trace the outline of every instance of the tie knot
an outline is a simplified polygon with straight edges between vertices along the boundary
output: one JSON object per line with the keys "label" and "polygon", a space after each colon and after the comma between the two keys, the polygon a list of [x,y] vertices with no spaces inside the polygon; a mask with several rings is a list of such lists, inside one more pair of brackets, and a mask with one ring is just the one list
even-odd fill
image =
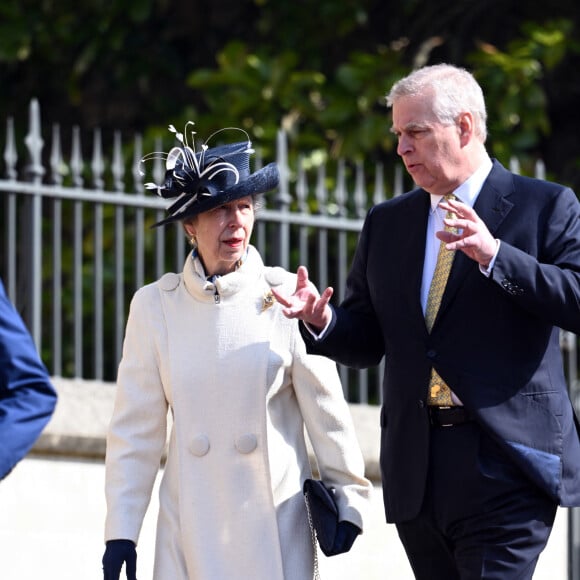
{"label": "tie knot", "polygon": [[[455,200],[458,198],[452,193],[448,193],[443,196],[442,200],[445,201]],[[457,217],[455,213],[451,210],[448,210],[444,216],[448,219],[454,219]],[[453,233],[457,233],[457,229],[449,226],[445,226],[445,230],[453,232]]]}

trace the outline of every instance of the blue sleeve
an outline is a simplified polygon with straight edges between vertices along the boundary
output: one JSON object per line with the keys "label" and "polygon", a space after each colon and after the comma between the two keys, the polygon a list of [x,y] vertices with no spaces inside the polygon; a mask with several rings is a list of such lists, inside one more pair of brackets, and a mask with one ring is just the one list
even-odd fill
{"label": "blue sleeve", "polygon": [[48,422],[55,408],[57,395],[51,382],[46,368],[40,359],[32,338],[23,321],[6,295],[2,282],[0,280],[0,479],[6,476],[31,448]]}

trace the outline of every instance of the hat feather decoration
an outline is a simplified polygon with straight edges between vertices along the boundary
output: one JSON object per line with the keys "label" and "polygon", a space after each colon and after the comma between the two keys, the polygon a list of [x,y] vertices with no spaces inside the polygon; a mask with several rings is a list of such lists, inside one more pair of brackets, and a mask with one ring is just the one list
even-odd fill
{"label": "hat feather decoration", "polygon": [[[181,145],[172,148],[168,153],[154,152],[146,155],[141,159],[141,164],[158,159],[165,161],[165,179],[163,184],[148,182],[143,185],[148,190],[155,190],[160,197],[174,200],[167,209],[168,217],[157,223],[153,227],[188,218],[233,200],[271,190],[277,187],[279,179],[278,171],[275,163],[271,163],[253,174],[250,173],[249,159],[254,150],[248,135],[244,130],[232,127],[225,128],[215,132],[202,143],[200,150],[196,152],[193,124],[190,120],[186,125],[183,133],[178,132],[172,124],[169,128]],[[247,138],[243,141],[209,148],[209,142],[217,136],[226,132],[241,132]]]}

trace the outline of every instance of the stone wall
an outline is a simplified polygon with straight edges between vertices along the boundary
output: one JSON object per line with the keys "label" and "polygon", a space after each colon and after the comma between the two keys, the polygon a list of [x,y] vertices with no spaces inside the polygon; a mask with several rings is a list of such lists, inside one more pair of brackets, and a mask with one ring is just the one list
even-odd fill
{"label": "stone wall", "polygon": [[[69,457],[103,459],[105,452],[105,436],[113,409],[116,385],[111,383],[52,377],[59,396],[55,413],[33,449],[33,453],[48,456],[53,455]],[[367,477],[376,482],[380,481],[379,460],[379,407],[375,406],[351,404],[350,408],[365,461]]]}

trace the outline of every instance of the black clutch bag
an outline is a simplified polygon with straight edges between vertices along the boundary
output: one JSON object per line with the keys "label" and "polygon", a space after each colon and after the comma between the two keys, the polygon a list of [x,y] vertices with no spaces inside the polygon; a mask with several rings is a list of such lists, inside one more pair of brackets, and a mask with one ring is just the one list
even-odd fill
{"label": "black clutch bag", "polygon": [[311,531],[315,535],[322,552],[327,556],[334,555],[333,547],[337,531],[338,521],[338,511],[334,496],[334,489],[326,486],[322,481],[313,479],[305,479],[303,486],[303,491],[305,499]]}

